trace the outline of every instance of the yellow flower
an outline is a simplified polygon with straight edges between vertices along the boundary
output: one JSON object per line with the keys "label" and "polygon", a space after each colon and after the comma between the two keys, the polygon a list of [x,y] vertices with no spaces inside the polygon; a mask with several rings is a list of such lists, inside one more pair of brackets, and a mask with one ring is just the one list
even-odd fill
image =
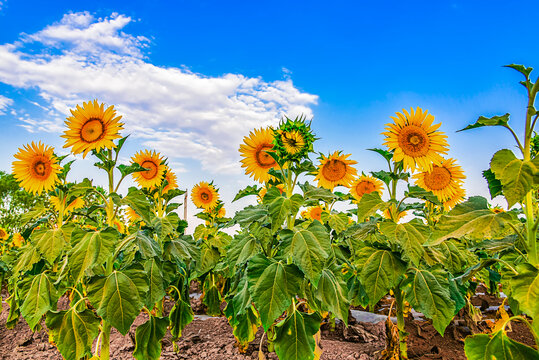
{"label": "yellow flower", "polygon": [[287,154],[294,155],[300,152],[305,147],[306,143],[303,135],[300,131],[296,130],[292,130],[290,131],[281,131],[280,134],[282,143],[285,150]]}
{"label": "yellow flower", "polygon": [[68,206],[67,205],[66,212],[71,212],[74,210],[79,209],[84,207],[85,203],[83,199],[81,198],[75,198]]}
{"label": "yellow flower", "polygon": [[306,209],[305,214],[302,211],[302,217],[304,214],[304,218],[313,220],[317,220],[321,222],[321,215],[323,211],[324,211],[322,207],[318,205],[319,206],[313,206]]}
{"label": "yellow flower", "polygon": [[0,240],[4,240],[8,239],[9,235],[7,231],[4,228],[0,227]]}
{"label": "yellow flower", "polygon": [[247,175],[253,176],[254,180],[263,183],[268,181],[271,177],[268,173],[269,169],[276,167],[277,164],[273,157],[266,152],[271,151],[273,147],[273,130],[269,127],[265,128],[256,129],[244,138],[243,142],[240,146],[239,151],[242,157],[241,163]]}
{"label": "yellow flower", "polygon": [[502,207],[498,206],[495,206],[491,208],[491,211],[497,214],[500,213],[505,212],[505,211]]}
{"label": "yellow flower", "polygon": [[448,159],[442,159],[440,165],[433,165],[432,170],[419,173],[413,176],[417,185],[424,189],[433,193],[443,202],[453,197],[458,192],[465,177],[462,168],[456,164],[456,160],[450,158]]}
{"label": "yellow flower", "polygon": [[169,191],[178,188],[177,177],[175,173],[173,173],[171,169],[167,166],[166,169],[165,179],[167,183],[167,185],[163,188],[162,193],[165,194]]}
{"label": "yellow flower", "polygon": [[335,186],[341,185],[349,187],[352,181],[354,176],[357,175],[357,170],[350,165],[358,164],[356,161],[346,159],[352,154],[342,155],[336,150],[332,155],[326,157],[322,154],[315,180],[318,180],[318,186],[327,188],[333,190]]}
{"label": "yellow flower", "polygon": [[64,209],[64,213],[66,214],[73,211],[73,210],[78,209],[84,207],[84,200],[81,198],[75,198],[66,208],[65,205],[65,197],[62,202],[62,204],[60,200],[57,196],[50,196],[50,199],[49,199],[55,210],[55,211],[60,212],[63,207]]}
{"label": "yellow flower", "polygon": [[54,148],[47,146],[40,142],[36,144],[33,142],[24,146],[24,149],[19,148],[19,152],[13,156],[19,161],[13,161],[12,166],[13,174],[22,187],[27,191],[36,194],[40,194],[44,191],[49,191],[53,189],[58,180],[58,175],[61,171],[61,168],[56,157],[53,155]]}
{"label": "yellow flower", "polygon": [[15,233],[13,236],[12,240],[13,246],[17,247],[21,247],[22,245],[25,241],[24,237],[19,233]]}
{"label": "yellow flower", "polygon": [[224,218],[226,214],[226,211],[224,207],[221,207],[218,212],[217,214],[217,218]]}
{"label": "yellow flower", "polygon": [[213,209],[218,204],[219,196],[217,191],[214,186],[205,182],[201,182],[194,186],[191,194],[191,198],[194,204],[199,208],[207,210]]}
{"label": "yellow flower", "polygon": [[96,227],[92,225],[86,224],[87,225],[83,225],[82,228],[84,229],[93,230],[91,231],[96,231],[97,229]]}
{"label": "yellow flower", "polygon": [[393,160],[396,162],[403,161],[403,165],[404,169],[413,171],[417,168],[422,171],[431,171],[433,163],[439,165],[443,160],[440,154],[446,154],[448,150],[448,145],[446,140],[447,136],[437,130],[441,125],[441,123],[433,125],[434,117],[418,107],[415,111],[412,108],[410,113],[403,109],[403,113],[396,113],[397,117],[390,117],[396,122],[387,124],[385,129],[388,131],[381,133],[386,136],[384,143],[390,150],[394,150],[394,155]]}
{"label": "yellow flower", "polygon": [[113,222],[114,227],[121,233],[125,233],[125,226],[122,222],[117,219],[114,219]]}
{"label": "yellow flower", "polygon": [[378,179],[371,176],[366,175],[362,175],[353,182],[350,188],[350,192],[352,196],[356,199],[356,202],[359,202],[363,195],[377,191],[381,197],[384,186],[382,181]]}
{"label": "yellow flower", "polygon": [[123,128],[123,124],[119,122],[122,116],[117,116],[113,106],[109,106],[106,110],[103,103],[99,104],[96,100],[83,103],[82,109],[78,104],[75,111],[70,109],[72,116],[68,117],[65,123],[68,128],[62,136],[66,141],[64,148],[71,147],[74,154],[83,153],[84,158],[90,150],[95,150],[99,151],[104,148],[110,149],[116,147],[112,140],[120,138],[119,131]]}
{"label": "yellow flower", "polygon": [[[268,189],[267,186],[262,188],[261,188],[258,194],[260,200],[264,200],[263,199],[266,194]],[[284,188],[284,184],[278,184],[276,186],[282,195],[285,189]],[[272,186],[270,185],[269,185],[270,187]]]}
{"label": "yellow flower", "polygon": [[407,211],[397,211],[397,210],[394,204],[392,204],[387,209],[383,211],[383,217],[387,219],[390,219],[397,223],[405,216],[407,215]]}
{"label": "yellow flower", "polygon": [[134,180],[142,187],[151,189],[160,185],[166,168],[166,165],[162,163],[163,159],[159,152],[144,150],[136,153],[132,158],[133,163],[137,163],[148,170],[133,173]]}
{"label": "yellow flower", "polygon": [[465,199],[465,190],[461,187],[459,187],[457,191],[452,196],[452,197],[443,202],[443,206],[445,210],[449,211],[450,210],[456,205],[464,201]]}
{"label": "yellow flower", "polygon": [[129,222],[134,223],[141,219],[141,217],[130,207],[129,206],[126,210],[126,214],[128,218]]}

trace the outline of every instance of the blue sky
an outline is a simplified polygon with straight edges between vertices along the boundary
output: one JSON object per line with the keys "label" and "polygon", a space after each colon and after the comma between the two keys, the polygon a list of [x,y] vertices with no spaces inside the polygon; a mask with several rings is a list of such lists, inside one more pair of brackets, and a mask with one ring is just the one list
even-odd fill
{"label": "blue sky", "polygon": [[[230,201],[239,188],[251,183],[239,167],[237,149],[242,138],[251,128],[275,124],[283,114],[305,113],[314,118],[313,127],[319,138],[314,150],[325,152],[342,150],[358,161],[357,170],[367,172],[381,169],[384,163],[366,148],[381,147],[383,126],[400,109],[419,106],[430,111],[448,135],[451,147],[450,156],[458,158],[468,177],[466,186],[470,195],[487,195],[486,182],[480,177],[494,152],[501,148],[513,148],[512,138],[502,129],[480,129],[462,133],[454,133],[482,115],[490,116],[510,112],[517,132],[524,115],[524,97],[518,73],[500,66],[514,62],[535,66],[539,58],[537,31],[525,16],[539,11],[538,2],[466,1],[439,2],[273,1],[254,2],[236,1],[130,1],[54,2],[0,0],[0,122],[7,133],[0,144],[0,170],[10,170],[13,155],[21,144],[34,140],[42,140],[61,149],[62,121],[75,104],[95,98],[117,107],[133,136],[124,154],[126,159],[141,147],[155,148],[169,157],[173,168],[178,171],[181,186],[187,188],[201,180],[216,180],[225,201]],[[76,179],[84,176],[91,161],[80,161],[73,174]]]}

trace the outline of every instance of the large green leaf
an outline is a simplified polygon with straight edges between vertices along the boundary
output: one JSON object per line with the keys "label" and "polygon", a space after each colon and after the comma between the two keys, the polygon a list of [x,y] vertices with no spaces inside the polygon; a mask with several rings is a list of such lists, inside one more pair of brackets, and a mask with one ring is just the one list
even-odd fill
{"label": "large green leaf", "polygon": [[[245,233],[234,236],[227,253],[227,258],[230,263],[234,266],[238,266],[245,263],[253,256],[260,252],[261,248],[256,238],[250,233]],[[269,229],[266,230],[270,231]]]}
{"label": "large green leaf", "polygon": [[181,220],[176,212],[172,212],[163,217],[155,217],[152,222],[152,227],[154,228],[160,242],[161,242],[169,235],[173,235]]}
{"label": "large green leaf", "polygon": [[317,289],[314,292],[315,296],[321,302],[322,310],[330,311],[343,321],[347,325],[349,305],[346,294],[347,290],[346,285],[341,278],[339,272],[336,276],[330,269],[324,269],[320,278]]}
{"label": "large green leaf", "polygon": [[338,212],[340,213],[334,213],[330,214],[324,211],[321,216],[322,222],[327,223],[329,227],[339,233],[343,232],[348,227],[349,221],[349,217],[344,213]]}
{"label": "large green leaf", "polygon": [[293,265],[286,265],[281,262],[277,262],[262,255],[257,255],[249,260],[247,274],[250,294],[260,314],[262,324],[266,332],[273,323],[287,308],[291,304],[292,300],[300,290],[302,279],[302,275],[298,269]]}
{"label": "large green leaf", "polygon": [[200,250],[192,240],[191,236],[183,236],[170,241],[164,243],[163,257],[168,260],[173,262],[188,263],[194,260],[199,259],[200,255]]}
{"label": "large green leaf", "polygon": [[73,307],[66,311],[48,311],[46,318],[46,325],[53,337],[59,351],[66,360],[77,360],[91,355],[92,345],[99,332],[100,319],[94,315],[93,311],[86,309],[82,311],[77,311]]}
{"label": "large green leaf", "polygon": [[403,250],[403,258],[410,261],[413,265],[418,266],[425,253],[423,245],[426,242],[430,235],[430,231],[428,227],[423,224],[420,219],[414,219],[407,223],[398,224],[389,220],[380,223],[380,229],[381,233],[388,237],[390,241],[401,246]]}
{"label": "large green leaf", "polygon": [[136,360],[159,360],[161,356],[161,341],[166,333],[169,322],[167,318],[165,318],[150,316],[149,320],[145,323],[137,327],[135,337],[136,346],[133,355]]}
{"label": "large green leaf", "polygon": [[201,275],[213,269],[218,263],[221,256],[219,250],[213,247],[204,245],[200,251],[200,261],[197,265],[197,272]]}
{"label": "large green leaf", "polygon": [[289,314],[285,320],[276,325],[276,337],[274,341],[275,351],[280,359],[285,360],[310,360],[314,359],[315,342],[314,335],[319,331],[321,319],[318,313],[308,314],[295,310]]}
{"label": "large green leaf", "polygon": [[378,210],[382,211],[389,207],[389,203],[384,202],[381,198],[378,192],[370,192],[372,193],[364,194],[361,198],[358,204],[357,214],[359,222],[361,222],[368,217],[374,215]]}
{"label": "large green leaf", "polygon": [[292,230],[284,230],[280,233],[282,240],[283,252],[285,257],[291,257],[293,262],[303,271],[308,279],[312,281],[315,286],[317,286],[325,260],[331,256],[332,252],[330,239],[325,227],[319,221],[314,221],[305,229],[297,227]]}
{"label": "large green leaf", "polygon": [[528,192],[539,185],[539,170],[537,166],[537,161],[526,161],[516,158],[512,151],[504,149],[495,153],[491,161],[491,169],[497,179],[501,181],[503,193],[507,200],[509,207],[522,200]]}
{"label": "large green leaf", "polygon": [[467,250],[461,248],[460,244],[456,241],[452,240],[447,240],[436,246],[434,248],[440,252],[442,256],[443,265],[453,274],[458,274],[464,272],[468,264],[468,259],[475,255]]}
{"label": "large green leaf", "polygon": [[405,264],[388,250],[384,250],[368,247],[364,247],[357,252],[354,263],[358,269],[362,269],[360,275],[360,281],[368,295],[370,303],[373,306],[384,296],[388,293],[389,290],[396,286],[400,277],[405,273]]}
{"label": "large green leaf", "polygon": [[161,261],[155,258],[145,262],[144,267],[147,277],[149,287],[147,293],[146,292],[145,305],[149,308],[153,308],[154,304],[161,300],[165,295],[165,283],[162,268]]}
{"label": "large green leaf", "polygon": [[458,205],[446,215],[442,216],[436,227],[437,235],[429,241],[429,245],[433,245],[438,244],[447,239],[453,238],[458,239],[465,236],[474,239],[481,240],[485,239],[502,238],[514,232],[507,222],[517,221],[514,214],[509,212],[495,213],[488,208],[488,203],[486,199],[478,196],[474,196],[469,198],[466,202]]}
{"label": "large green leaf", "polygon": [[34,231],[32,234],[31,240],[35,245],[40,252],[49,263],[53,263],[58,256],[63,252],[66,243],[62,229],[50,229],[45,228]]}
{"label": "large green leaf", "polygon": [[257,313],[251,305],[243,314],[228,315],[226,311],[233,312],[233,306],[229,307],[228,305],[225,311],[225,316],[226,314],[230,325],[233,329],[233,334],[239,345],[238,347],[241,351],[241,349],[246,349],[249,343],[255,339],[257,331],[261,323]]}
{"label": "large green leaf", "polygon": [[131,234],[122,241],[124,251],[130,252],[131,251],[138,251],[144,259],[149,259],[153,257],[161,256],[161,249],[159,245],[152,237],[147,235],[145,231],[138,231]]}
{"label": "large green leaf", "polygon": [[237,212],[234,217],[234,221],[244,227],[246,227],[255,222],[262,223],[266,222],[269,216],[268,209],[264,205],[260,204],[255,206],[249,206]]}
{"label": "large green leaf", "polygon": [[101,231],[88,232],[80,230],[74,231],[71,237],[72,249],[68,255],[69,270],[77,283],[85,274],[94,275],[91,270],[95,267],[102,266],[115,250],[116,245],[119,234],[114,228],[108,228]]}
{"label": "large green leaf", "polygon": [[124,198],[120,198],[116,193],[113,197],[114,202],[118,205],[127,205],[131,207],[142,219],[146,224],[152,224],[152,215],[149,202],[145,195],[141,190],[134,187],[128,189],[128,194]]}
{"label": "large green leaf", "polygon": [[535,330],[539,335],[539,270],[530,264],[528,263],[518,264],[517,269],[519,275],[515,276],[510,279],[511,291],[511,296],[518,301],[520,310],[535,320],[532,323]]}
{"label": "large green leaf", "polygon": [[490,195],[491,195],[491,199],[493,199],[497,196],[502,194],[502,184],[500,180],[496,179],[496,177],[492,170],[488,169],[482,172],[483,176],[487,181]]}
{"label": "large green leaf", "polygon": [[473,335],[466,338],[464,348],[466,356],[469,360],[539,360],[539,352],[535,349],[511,339],[505,334],[504,330],[500,330],[492,335],[482,334]]}
{"label": "large green leaf", "polygon": [[279,192],[281,191],[276,187],[271,187],[263,198],[263,203],[268,206],[268,210],[271,218],[272,226],[272,231],[275,231],[280,228],[288,216],[296,214],[303,203],[303,198],[300,194],[295,194],[288,198]]}
{"label": "large green leaf", "polygon": [[127,270],[120,271],[116,270],[106,277],[99,276],[92,279],[88,286],[88,295],[92,304],[96,309],[97,314],[113,326],[123,335],[129,331],[130,327],[144,305],[144,300],[148,290],[148,286],[145,272],[142,268],[137,267]]}
{"label": "large green leaf", "polygon": [[180,299],[179,299],[174,306],[171,311],[169,315],[170,323],[170,330],[173,340],[180,339],[183,329],[194,320],[194,315],[192,310],[190,304]]}
{"label": "large green leaf", "polygon": [[511,114],[507,113],[501,116],[494,116],[490,118],[487,118],[483,116],[480,116],[476,122],[458,131],[463,131],[476,128],[487,126],[501,126],[506,127],[508,123],[510,115]]}
{"label": "large green leaf", "polygon": [[435,269],[431,271],[413,268],[408,270],[406,279],[403,285],[404,288],[405,298],[415,310],[422,312],[427,318],[432,319],[434,328],[443,336],[445,329],[454,316],[455,304],[450,295],[449,288],[449,281],[447,278],[447,274],[440,269]]}
{"label": "large green leaf", "polygon": [[44,314],[51,310],[55,310],[58,299],[60,295],[54,286],[53,283],[46,273],[42,273],[36,275],[29,279],[27,281],[21,292],[22,297],[24,300],[20,309],[22,315],[32,330],[35,330],[39,324],[41,319]]}
{"label": "large green leaf", "polygon": [[303,190],[305,201],[323,201],[327,203],[331,203],[339,198],[338,196],[333,193],[329,190],[321,187],[317,187],[313,186],[306,182],[298,186]]}

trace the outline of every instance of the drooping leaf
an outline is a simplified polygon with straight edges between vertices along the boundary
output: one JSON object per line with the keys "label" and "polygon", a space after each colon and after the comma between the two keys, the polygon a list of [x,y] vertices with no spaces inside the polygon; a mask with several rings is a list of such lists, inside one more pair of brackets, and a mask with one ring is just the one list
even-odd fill
{"label": "drooping leaf", "polygon": [[484,117],[485,116],[480,116],[477,121],[473,124],[469,125],[462,129],[457,131],[458,132],[476,128],[487,126],[507,126],[509,119],[510,115],[511,114],[507,113],[501,116],[494,116],[490,118]]}
{"label": "drooping leaf", "polygon": [[315,342],[314,335],[319,331],[321,319],[318,313],[308,314],[295,310],[287,316],[287,318],[276,325],[275,351],[280,359],[287,360],[311,360],[314,358]]}
{"label": "drooping leaf", "polygon": [[[227,316],[230,325],[233,329],[233,334],[238,343],[238,349],[241,353],[246,350],[250,342],[254,341],[258,329],[261,324],[258,314],[254,311],[252,307],[249,307],[244,313],[233,316]],[[227,314],[228,305],[225,310],[225,314]]]}
{"label": "drooping leaf", "polygon": [[170,323],[170,330],[173,340],[177,340],[181,337],[183,329],[190,323],[194,320],[194,315],[192,310],[190,304],[186,302],[181,299],[179,299],[174,306],[171,311],[169,315]]}
{"label": "drooping leaf", "polygon": [[496,179],[495,175],[492,171],[492,170],[489,169],[482,172],[483,176],[487,181],[490,195],[491,195],[491,199],[493,199],[497,196],[502,194],[502,184],[500,180]]}
{"label": "drooping leaf", "polygon": [[215,284],[207,285],[205,281],[204,286],[204,292],[202,302],[206,307],[206,313],[210,316],[220,316],[221,314],[220,306],[222,302],[222,298],[218,288]]}
{"label": "drooping leaf", "polygon": [[405,270],[405,264],[388,250],[384,250],[367,247],[363,247],[356,255],[356,260],[354,260],[354,264],[358,269],[362,269],[360,275],[360,281],[368,295],[370,303],[373,306],[394,287],[396,286],[399,280],[400,276],[404,274]]}
{"label": "drooping leaf", "polygon": [[430,229],[418,219],[414,219],[407,223],[398,224],[390,220],[384,221],[380,223],[380,229],[381,233],[388,237],[389,241],[401,246],[403,250],[403,258],[411,262],[413,265],[418,266],[425,253],[423,245],[427,240],[430,234]]}
{"label": "drooping leaf", "polygon": [[153,220],[151,225],[154,228],[160,242],[164,241],[166,237],[175,233],[175,230],[178,226],[180,222],[180,219],[177,213],[173,212],[163,217],[156,216]]}
{"label": "drooping leaf", "polygon": [[36,275],[29,279],[26,286],[21,290],[22,298],[24,299],[20,309],[22,315],[32,330],[35,330],[41,320],[42,316],[50,310],[54,310],[59,297],[58,291],[57,291],[47,273],[42,273]]}
{"label": "drooping leaf", "polygon": [[510,279],[511,290],[511,294],[514,299],[518,301],[520,310],[535,320],[532,324],[536,332],[539,333],[539,269],[528,263],[518,264],[517,269],[519,275],[515,276]]}
{"label": "drooping leaf", "polygon": [[135,349],[133,353],[133,357],[138,360],[159,360],[161,357],[161,341],[165,334],[169,323],[168,319],[159,317],[150,316],[149,320],[145,323],[137,327],[135,337],[135,343],[136,341]]}
{"label": "drooping leaf", "polygon": [[328,269],[324,269],[320,278],[317,289],[314,290],[316,298],[322,303],[322,310],[329,311],[333,313],[347,325],[348,317],[349,303],[347,299],[347,290],[346,285],[340,276],[340,273],[336,274]]}
{"label": "drooping leaf", "polygon": [[505,334],[504,330],[501,330],[492,335],[484,334],[479,334],[467,337],[466,339],[464,348],[466,356],[469,360],[539,360],[539,353],[537,350],[511,339]]}
{"label": "drooping leaf", "polygon": [[37,248],[47,261],[52,264],[57,257],[62,253],[65,247],[66,242],[64,238],[64,234],[62,229],[50,229],[45,228],[34,231],[31,237],[31,241],[35,244]]}
{"label": "drooping leaf", "polygon": [[325,227],[319,221],[314,221],[305,229],[297,227],[292,230],[285,230],[281,231],[280,235],[282,239],[283,252],[286,257],[291,256],[292,260],[305,274],[308,279],[312,281],[315,286],[317,286],[325,260],[331,256],[332,252],[330,239]]}
{"label": "drooping leaf", "polygon": [[163,274],[162,269],[161,261],[155,258],[149,260],[144,263],[144,270],[146,274],[148,282],[148,291],[146,292],[145,305],[149,308],[153,308],[154,304],[161,300],[165,295],[165,283]]}
{"label": "drooping leaf", "polygon": [[138,251],[144,259],[148,259],[161,256],[161,249],[158,243],[150,236],[148,236],[146,232],[142,231],[138,231],[131,234],[122,240],[123,246],[124,251]]}
{"label": "drooping leaf", "polygon": [[236,195],[232,201],[233,202],[234,202],[244,197],[252,195],[258,195],[259,191],[260,193],[260,187],[259,189],[258,185],[250,185],[245,188],[240,190]]}
{"label": "drooping leaf", "polygon": [[93,311],[86,309],[79,311],[73,308],[66,311],[48,311],[46,318],[46,326],[53,336],[57,347],[65,360],[77,360],[91,355],[92,345],[99,332],[100,319],[94,315]]}
{"label": "drooping leaf", "polygon": [[269,259],[262,255],[257,255],[249,260],[247,274],[249,285],[249,292],[260,314],[262,324],[266,332],[273,323],[288,307],[291,303],[293,298],[298,292],[300,288],[302,280],[302,273],[293,265],[288,265]]}
{"label": "drooping leaf", "polygon": [[88,295],[92,304],[96,309],[97,314],[117,329],[123,335],[127,334],[133,322],[142,309],[148,288],[146,276],[142,268],[136,267],[131,269],[121,271],[115,270],[106,277],[98,276],[90,280],[88,287]]}
{"label": "drooping leaf", "polygon": [[422,312],[427,318],[432,319],[434,328],[443,336],[445,329],[453,318],[455,309],[455,304],[450,295],[449,288],[449,282],[447,278],[447,274],[440,269],[435,269],[431,271],[412,268],[407,271],[407,277],[403,284],[405,296],[405,298],[415,310]]}

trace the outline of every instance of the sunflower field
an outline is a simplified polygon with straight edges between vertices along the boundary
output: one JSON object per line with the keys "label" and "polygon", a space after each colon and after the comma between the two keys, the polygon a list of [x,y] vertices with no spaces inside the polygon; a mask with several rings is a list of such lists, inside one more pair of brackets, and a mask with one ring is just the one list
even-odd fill
{"label": "sunflower field", "polygon": [[[108,187],[95,186],[91,177],[75,182],[68,176],[74,161],[55,154],[55,149],[38,141],[22,146],[14,156],[12,171],[21,188],[41,200],[21,216],[15,229],[0,228],[0,280],[10,310],[5,327],[13,328],[22,318],[33,331],[46,330],[50,340],[65,359],[111,359],[111,328],[125,336],[141,313],[148,319],[136,328],[134,359],[161,359],[162,340],[168,332],[174,344],[194,317],[190,296],[191,284],[198,283],[207,316],[225,316],[233,332],[239,353],[245,352],[260,330],[268,349],[260,343],[259,360],[273,351],[280,360],[310,360],[322,357],[321,326],[339,321],[347,326],[352,308],[374,310],[381,301],[391,300],[385,328],[387,340],[380,359],[408,359],[408,333],[405,326],[412,311],[422,313],[442,337],[457,315],[474,321],[481,316],[471,302],[480,285],[504,299],[489,331],[474,331],[463,341],[467,359],[539,359],[539,257],[537,239],[539,220],[539,140],[534,131],[539,112],[534,106],[539,84],[531,80],[531,67],[507,65],[524,76],[521,82],[528,96],[522,134],[518,135],[509,123],[510,114],[480,118],[462,131],[491,126],[505,128],[515,140],[515,148],[498,150],[482,172],[492,197],[503,196],[509,210],[492,206],[486,198],[465,193],[463,186],[465,175],[457,160],[446,156],[450,148],[442,126],[428,110],[418,107],[396,113],[385,126],[380,126],[384,140],[379,148],[369,149],[383,158],[388,167],[359,173],[353,155],[337,149],[327,154],[315,153],[316,135],[306,117],[283,118],[277,126],[252,130],[239,145],[242,169],[257,183],[240,190],[233,201],[250,196],[252,205],[228,215],[216,182],[201,181],[188,192],[202,222],[188,235],[186,216],[180,217],[182,202],[189,199],[161,153],[147,149],[136,152],[128,163],[122,163],[120,153],[128,137],[121,134],[124,125],[114,108],[92,100],[74,108],[65,122],[64,147],[83,158],[92,157],[97,171],[106,173]],[[513,324],[524,324],[536,344],[523,344],[508,335]],[[121,183],[130,176],[136,184],[124,194],[119,193]],[[68,306],[57,306],[62,298]]]}

